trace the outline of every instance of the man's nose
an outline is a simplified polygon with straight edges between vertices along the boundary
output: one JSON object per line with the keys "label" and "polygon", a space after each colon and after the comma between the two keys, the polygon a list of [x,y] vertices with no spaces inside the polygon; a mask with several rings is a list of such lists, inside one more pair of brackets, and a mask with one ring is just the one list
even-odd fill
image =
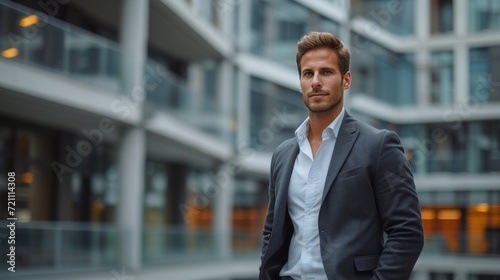
{"label": "man's nose", "polygon": [[321,88],[322,84],[319,76],[319,73],[315,73],[312,80],[311,86],[313,89],[317,89]]}

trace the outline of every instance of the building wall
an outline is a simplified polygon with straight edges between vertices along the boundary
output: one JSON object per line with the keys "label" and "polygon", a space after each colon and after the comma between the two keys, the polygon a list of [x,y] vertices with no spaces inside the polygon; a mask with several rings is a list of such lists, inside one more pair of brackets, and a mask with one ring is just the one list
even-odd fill
{"label": "building wall", "polygon": [[[500,118],[499,87],[500,7],[493,1],[452,0],[398,1],[205,0],[99,1],[0,1],[0,73],[0,172],[15,171],[19,239],[23,241],[17,251],[19,264],[27,267],[26,273],[71,271],[83,267],[90,269],[124,266],[136,269],[146,265],[187,260],[227,259],[245,254],[259,255],[261,230],[267,203],[267,176],[272,149],[289,137],[308,114],[302,106],[295,63],[295,42],[311,30],[336,32],[352,51],[353,86],[346,94],[346,106],[350,113],[380,128],[392,129],[399,133],[414,172],[421,203],[427,243],[415,271],[415,279],[494,279],[500,272],[474,263],[457,270],[445,262],[455,258],[497,258],[500,222]],[[0,186],[0,197],[7,199],[6,184]],[[0,209],[2,221],[8,216],[6,209]]]}

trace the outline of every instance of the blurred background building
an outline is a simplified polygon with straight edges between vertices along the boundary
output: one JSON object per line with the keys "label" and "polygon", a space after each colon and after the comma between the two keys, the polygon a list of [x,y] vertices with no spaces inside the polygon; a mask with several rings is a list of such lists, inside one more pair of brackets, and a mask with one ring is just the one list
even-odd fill
{"label": "blurred background building", "polygon": [[[413,279],[500,280],[500,80],[500,1],[490,0],[147,0],[0,0],[0,220],[7,220],[7,172],[16,171],[16,273],[7,272],[7,229],[4,223],[0,232],[0,277],[12,279],[39,276],[67,279],[124,279],[125,271],[138,275],[152,269],[157,275],[138,279],[256,279],[262,227],[267,204],[267,178],[272,150],[283,140],[290,137],[307,114],[302,101],[295,62],[296,41],[312,30],[334,32],[351,48],[353,83],[346,95],[347,111],[379,128],[393,129],[399,133],[414,171],[424,219],[426,246],[414,270]],[[181,274],[175,278],[166,277],[171,270]]]}

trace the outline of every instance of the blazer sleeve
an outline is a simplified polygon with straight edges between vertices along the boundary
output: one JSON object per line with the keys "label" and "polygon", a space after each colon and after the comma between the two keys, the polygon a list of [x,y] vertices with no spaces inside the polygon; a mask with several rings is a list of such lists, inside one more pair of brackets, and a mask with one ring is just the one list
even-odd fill
{"label": "blazer sleeve", "polygon": [[275,202],[276,198],[275,186],[274,179],[274,175],[276,152],[272,155],[271,163],[269,180],[268,195],[268,207],[265,219],[262,241],[261,260],[262,261],[267,249],[272,231],[274,215]]}
{"label": "blazer sleeve", "polygon": [[373,272],[373,279],[395,280],[408,279],[423,247],[424,239],[420,207],[410,166],[406,158],[399,138],[395,132],[386,131],[381,143],[376,160],[376,167],[373,173],[372,184],[383,229],[387,236],[377,268]]}

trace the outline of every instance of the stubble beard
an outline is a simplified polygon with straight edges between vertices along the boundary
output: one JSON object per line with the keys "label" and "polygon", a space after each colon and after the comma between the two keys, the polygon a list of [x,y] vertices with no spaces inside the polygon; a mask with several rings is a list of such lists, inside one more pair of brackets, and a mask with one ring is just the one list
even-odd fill
{"label": "stubble beard", "polygon": [[326,107],[322,108],[312,108],[312,105],[311,107],[305,99],[304,102],[305,105],[311,113],[320,113],[327,112],[335,108],[340,105],[343,100],[343,93],[338,100]]}

